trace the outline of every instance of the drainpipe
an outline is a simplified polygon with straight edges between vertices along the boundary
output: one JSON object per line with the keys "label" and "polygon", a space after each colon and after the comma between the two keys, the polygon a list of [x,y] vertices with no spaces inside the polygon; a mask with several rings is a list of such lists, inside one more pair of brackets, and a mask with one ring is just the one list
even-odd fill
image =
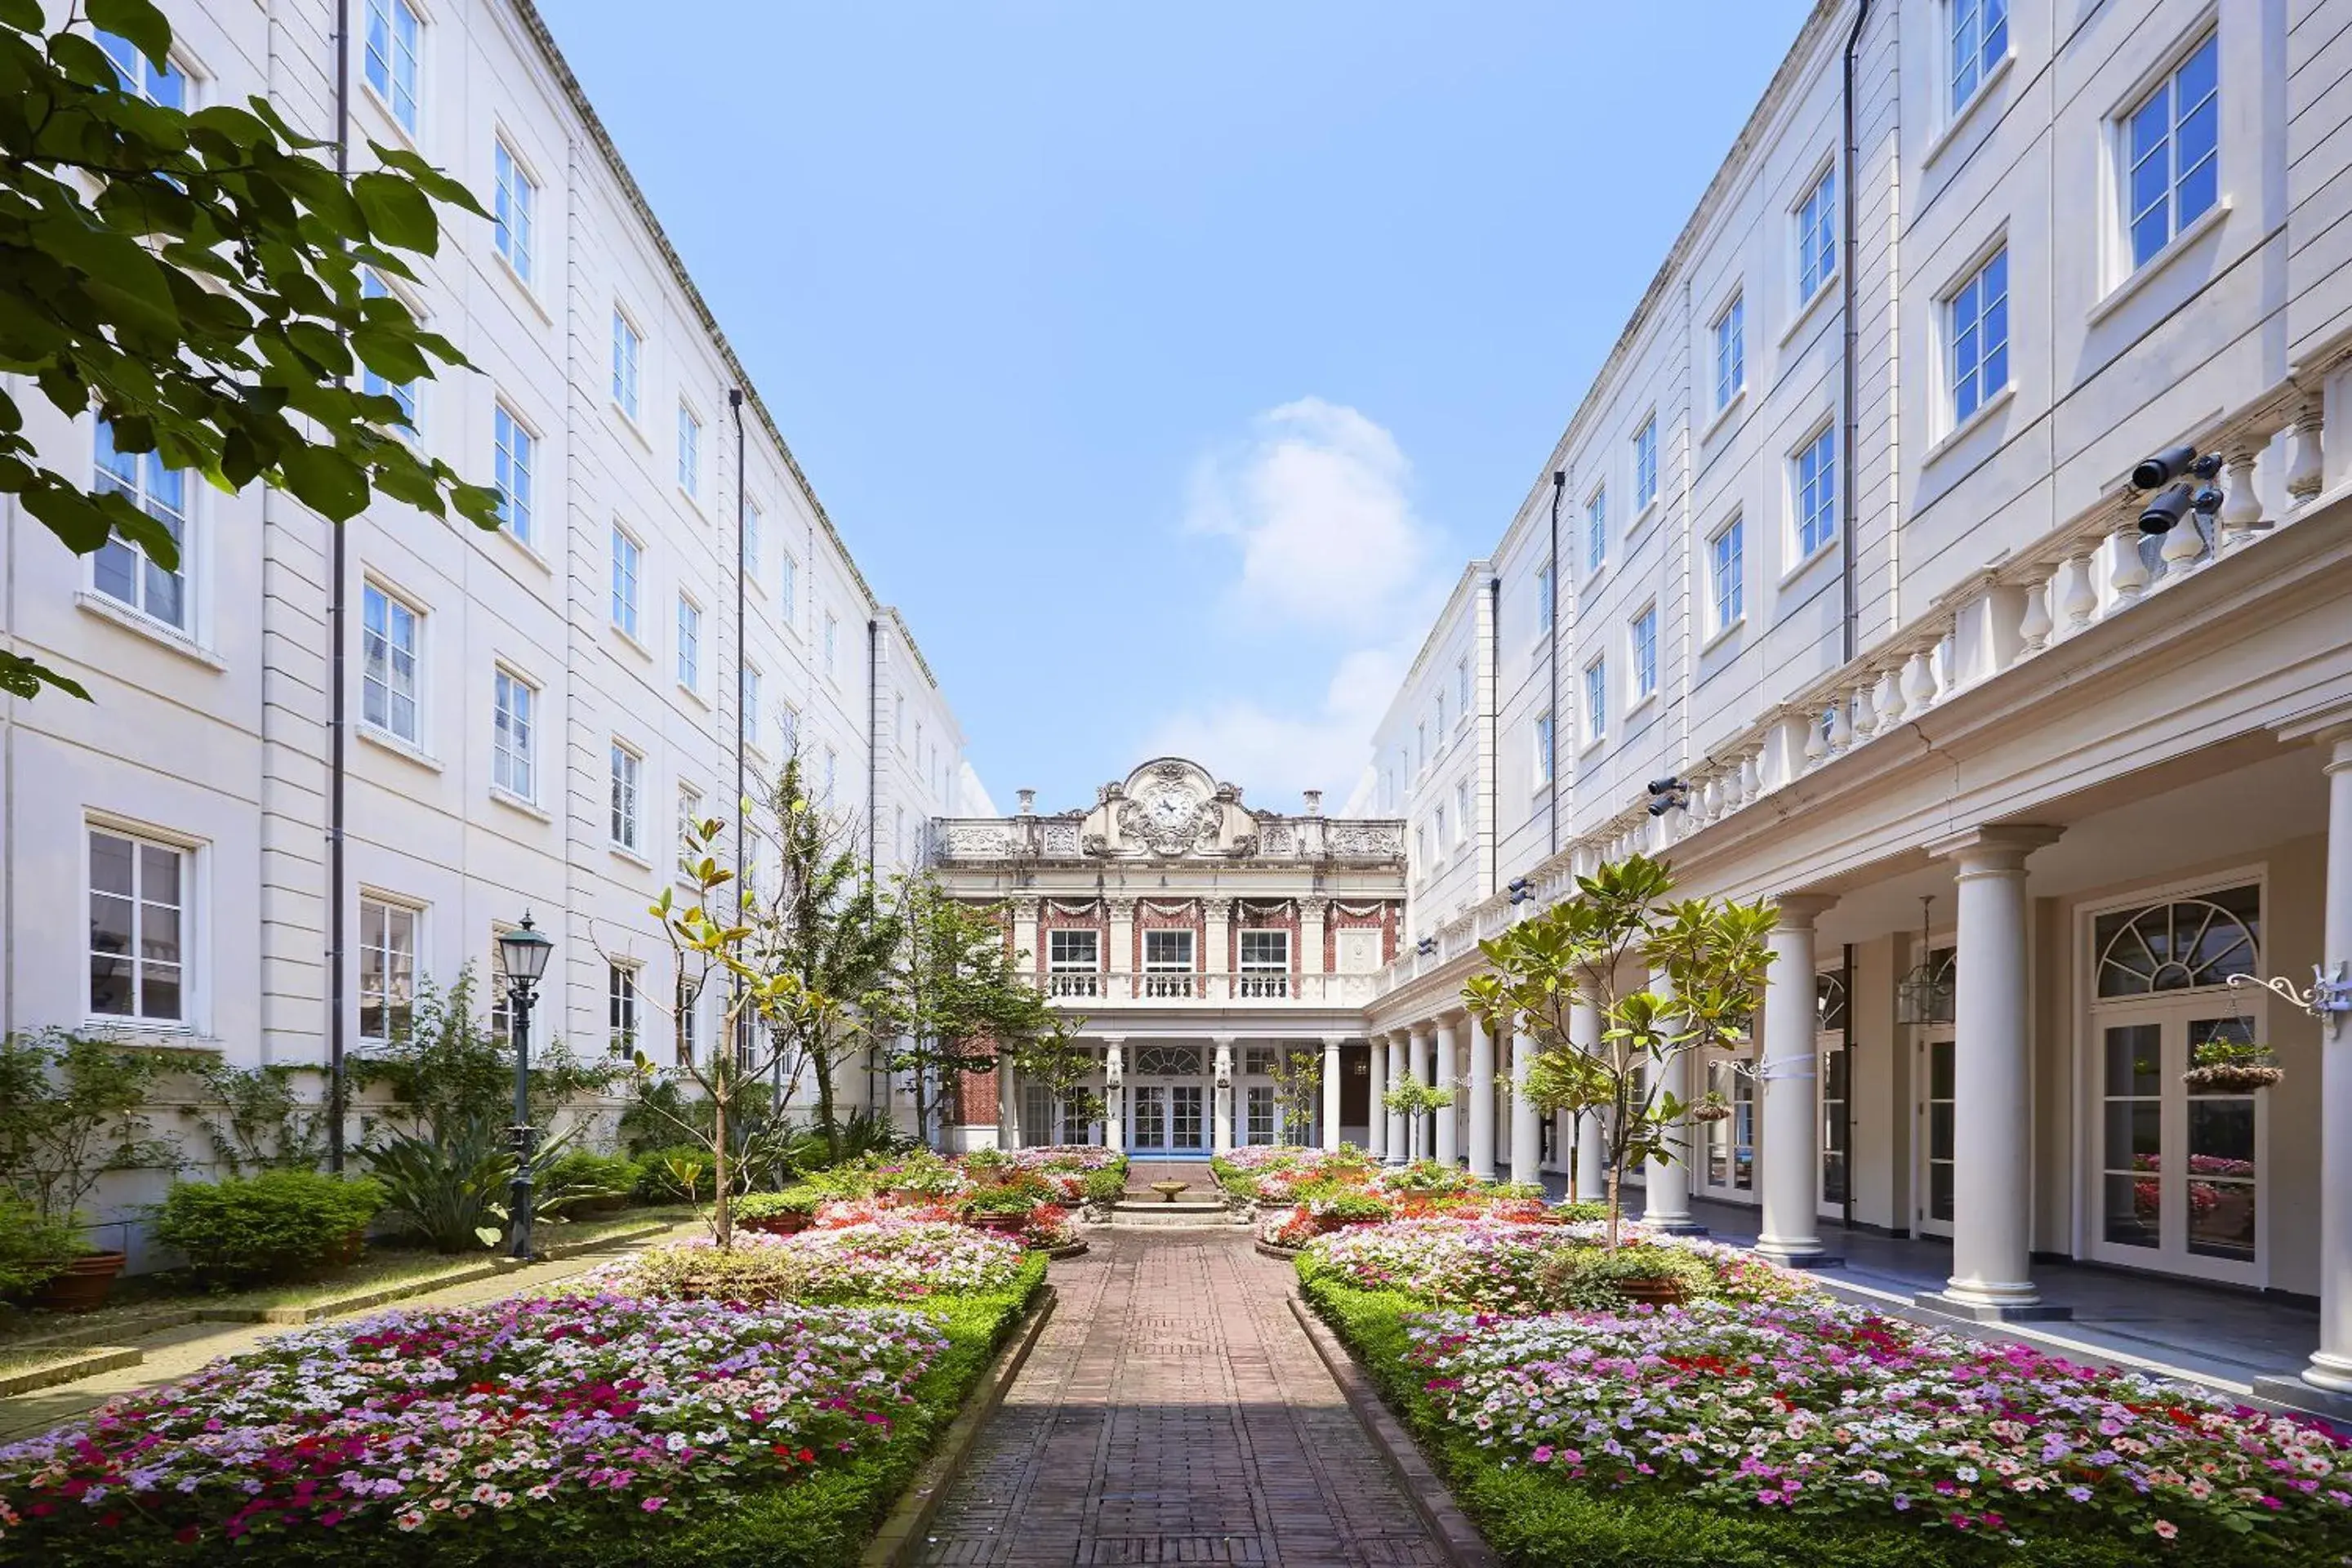
{"label": "drainpipe", "polygon": [[1856,1011],[1853,988],[1853,946],[1850,942],[1842,947],[1841,975],[1846,1011],[1841,1047],[1846,1077],[1841,1111],[1845,1167],[1842,1185],[1842,1225],[1849,1231],[1853,1230],[1857,1162],[1853,1138],[1853,1102],[1856,1087]]}
{"label": "drainpipe", "polygon": [[1489,622],[1487,639],[1489,689],[1487,696],[1486,773],[1488,808],[1486,829],[1489,840],[1486,883],[1483,892],[1489,897],[1499,886],[1498,776],[1499,773],[1499,627],[1501,584],[1499,575],[1490,575],[1488,584]]}
{"label": "drainpipe", "polygon": [[1549,756],[1547,760],[1549,855],[1556,857],[1560,847],[1557,810],[1559,778],[1559,695],[1558,658],[1559,637],[1558,612],[1561,570],[1559,545],[1559,515],[1567,473],[1564,468],[1554,470],[1549,516],[1549,570],[1545,611],[1548,633],[1548,669],[1549,712]]}
{"label": "drainpipe", "polygon": [[867,624],[869,672],[868,689],[868,783],[866,808],[866,867],[869,879],[876,874],[878,834],[878,778],[880,763],[878,735],[878,700],[880,637],[878,617],[870,616]]}
{"label": "drainpipe", "polygon": [[[344,956],[346,942],[346,611],[347,548],[345,525],[331,521],[328,613],[330,647],[327,827],[328,1162],[331,1172],[341,1174],[346,1164],[345,1119],[347,1109]],[[347,184],[350,177],[350,0],[339,0],[337,7],[335,68],[335,156],[338,179]]]}
{"label": "drainpipe", "polygon": [[1856,204],[1853,174],[1858,154],[1855,102],[1856,51],[1872,0],[1859,0],[1843,56],[1843,253],[1840,268],[1843,351],[1842,356],[1841,509],[1842,662],[1853,660],[1858,651],[1858,626],[1855,472],[1857,331],[1854,316],[1856,288]]}
{"label": "drainpipe", "polygon": [[[744,702],[748,656],[748,618],[746,577],[748,535],[747,458],[743,416],[744,395],[740,387],[730,387],[728,396],[736,437],[737,457],[735,485],[737,516],[735,702],[737,723],[734,740],[735,784],[734,885],[738,906],[746,888],[747,835],[745,726]],[[772,1065],[771,1115],[779,1115],[782,1100],[782,1050],[777,1049]],[[733,1053],[739,1068],[749,1069],[740,1029],[724,1047]],[[730,979],[733,1005],[739,1007],[743,980],[738,975]]]}

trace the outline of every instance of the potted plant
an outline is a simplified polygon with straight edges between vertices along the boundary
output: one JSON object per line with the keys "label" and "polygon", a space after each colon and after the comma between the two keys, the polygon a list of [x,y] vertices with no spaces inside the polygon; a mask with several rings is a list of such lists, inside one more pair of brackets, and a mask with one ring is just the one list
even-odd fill
{"label": "potted plant", "polygon": [[807,1228],[826,1194],[815,1185],[802,1184],[776,1192],[749,1193],[734,1202],[734,1219],[746,1229],[779,1235],[791,1235]]}
{"label": "potted plant", "polygon": [[1343,1191],[1333,1194],[1310,1200],[1306,1208],[1321,1231],[1332,1231],[1349,1226],[1384,1222],[1394,1216],[1389,1203],[1366,1192]]}
{"label": "potted plant", "polygon": [[2215,1039],[2195,1045],[2191,1054],[2191,1065],[2183,1075],[2183,1082],[2192,1090],[2226,1093],[2246,1093],[2274,1086],[2284,1077],[2269,1046],[2261,1042]]}
{"label": "potted plant", "polygon": [[1041,1200],[1036,1194],[1013,1184],[979,1191],[964,1201],[966,1221],[979,1228],[1015,1236],[1024,1236],[1032,1212]]}
{"label": "potted plant", "polygon": [[56,1311],[89,1311],[102,1304],[127,1260],[124,1253],[91,1248],[78,1237],[84,1205],[108,1173],[120,1170],[179,1166],[177,1148],[146,1135],[143,1110],[152,1085],[169,1068],[165,1058],[112,1041],[55,1028],[0,1038],[0,1184],[29,1208],[48,1237],[74,1237],[70,1250],[41,1261],[52,1270],[33,1297],[34,1305]]}
{"label": "potted plant", "polygon": [[1691,1294],[1697,1260],[1672,1247],[1647,1243],[1629,1243],[1615,1248],[1579,1248],[1573,1255],[1571,1292],[1584,1300],[1613,1300],[1634,1305],[1662,1307],[1684,1303]]}

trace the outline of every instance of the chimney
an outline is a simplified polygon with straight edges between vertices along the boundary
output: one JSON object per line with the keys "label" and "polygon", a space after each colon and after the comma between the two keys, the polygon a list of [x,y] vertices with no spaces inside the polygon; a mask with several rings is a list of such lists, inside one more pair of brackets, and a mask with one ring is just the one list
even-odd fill
{"label": "chimney", "polygon": [[1302,791],[1305,811],[1305,815],[1310,817],[1319,817],[1322,814],[1323,791],[1317,789],[1310,789]]}
{"label": "chimney", "polygon": [[1019,815],[1023,816],[1034,816],[1036,792],[1034,788],[1023,788],[1016,791],[1019,805]]}

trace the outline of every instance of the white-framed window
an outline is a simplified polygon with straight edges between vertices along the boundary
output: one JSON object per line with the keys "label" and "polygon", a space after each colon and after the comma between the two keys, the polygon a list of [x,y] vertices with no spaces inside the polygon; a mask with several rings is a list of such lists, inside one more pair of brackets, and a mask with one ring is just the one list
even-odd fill
{"label": "white-framed window", "polygon": [[1190,995],[1192,992],[1194,934],[1190,929],[1147,929],[1143,933],[1144,950],[1145,992],[1148,996]]}
{"label": "white-framed window", "polygon": [[168,571],[135,544],[112,535],[92,556],[92,584],[95,591],[183,633],[194,632],[189,575],[191,546],[188,472],[167,467],[159,453],[132,454],[117,449],[110,422],[101,418],[95,421],[93,488],[100,493],[117,494],[160,523],[179,545],[179,565]]}
{"label": "white-framed window", "polygon": [[513,927],[494,921],[489,960],[486,972],[488,978],[488,1023],[490,1037],[499,1044],[510,1046],[513,1040],[515,1016],[500,939]]}
{"label": "white-framed window", "polygon": [[405,1032],[413,1012],[420,910],[412,905],[362,893],[359,906],[358,1037],[363,1042],[382,1046]]}
{"label": "white-framed window", "polygon": [[1423,876],[1427,875],[1429,864],[1429,846],[1428,825],[1425,821],[1415,826],[1413,860],[1415,865]]}
{"label": "white-framed window", "polygon": [[1736,293],[1712,323],[1715,407],[1718,412],[1727,407],[1745,386],[1744,323],[1744,294]]}
{"label": "white-framed window", "polygon": [[1472,694],[1469,661],[1466,657],[1457,660],[1455,674],[1455,683],[1457,698],[1457,708],[1460,713],[1466,717],[1469,713],[1472,702]]}
{"label": "white-framed window", "polygon": [[[362,363],[361,379],[362,392],[372,395],[389,396],[398,405],[409,432],[422,428],[419,423],[420,403],[417,382],[394,383]],[[362,299],[397,299],[401,298],[373,268],[362,269]]]}
{"label": "white-framed window", "polygon": [[1549,634],[1555,625],[1557,597],[1553,562],[1547,560],[1537,568],[1535,586],[1536,594],[1536,616],[1538,629]]}
{"label": "white-framed window", "polygon": [[1552,713],[1545,712],[1537,716],[1533,723],[1533,748],[1536,783],[1538,786],[1549,784],[1555,776],[1556,758],[1555,727]]}
{"label": "white-framed window", "polygon": [[1836,268],[1835,168],[1833,164],[1822,172],[1799,205],[1794,218],[1800,305],[1810,302],[1828,282]]}
{"label": "white-framed window", "polygon": [[2008,52],[2008,0],[1948,0],[1949,71],[1948,112],[1955,116],[1965,107]]}
{"label": "white-framed window", "polygon": [[837,675],[837,661],[839,624],[836,616],[828,612],[824,620],[822,648],[823,670],[829,679]]}
{"label": "white-framed window", "polygon": [[1737,624],[1744,617],[1744,518],[1736,515],[1708,540],[1708,573],[1714,630],[1720,632]]}
{"label": "white-framed window", "polygon": [[789,703],[781,706],[779,716],[780,751],[788,755],[798,750],[799,710]]}
{"label": "white-framed window", "polygon": [[[747,662],[741,671],[741,710],[739,716],[740,732],[743,745],[752,751],[760,751],[761,733],[760,716],[761,710],[761,671]],[[791,751],[793,738],[789,720],[786,726],[785,751]]]}
{"label": "white-framed window", "polygon": [[763,565],[764,556],[764,515],[758,504],[747,500],[743,510],[743,529],[744,571],[747,582],[756,587],[764,587]]}
{"label": "white-framed window", "polygon": [[785,626],[794,627],[798,626],[798,562],[789,550],[780,551],[781,562],[779,586],[781,598],[781,619]]}
{"label": "white-framed window", "polygon": [[1434,694],[1434,727],[1442,752],[1444,742],[1446,723],[1445,693],[1441,686]]}
{"label": "white-framed window", "polygon": [[1584,739],[1588,745],[1605,740],[1608,731],[1609,713],[1607,662],[1604,655],[1585,668]]}
{"label": "white-framed window", "polygon": [[835,748],[827,746],[824,752],[822,779],[823,786],[822,803],[829,808],[835,804],[838,776],[838,754]]}
{"label": "white-framed window", "polygon": [[904,806],[896,806],[893,811],[892,859],[903,862],[907,857],[906,828],[906,812]]}
{"label": "white-framed window", "polygon": [[2122,119],[2121,128],[2123,218],[2134,270],[2161,252],[2181,230],[2218,201],[2219,101],[2218,35],[2209,33]]}
{"label": "white-framed window", "polygon": [[608,964],[608,1051],[618,1058],[635,1054],[639,1042],[640,1013],[636,966],[614,962]]}
{"label": "white-framed window", "polygon": [[906,710],[906,696],[903,689],[894,689],[892,731],[897,751],[901,757],[908,755],[908,732]]}
{"label": "white-framed window", "polygon": [[517,540],[529,545],[532,539],[533,511],[532,483],[536,455],[536,436],[503,402],[494,405],[494,484],[498,493],[499,519]]}
{"label": "white-framed window", "polygon": [[1100,934],[1094,929],[1056,928],[1047,931],[1048,991],[1055,995],[1097,995],[1100,965]]}
{"label": "white-framed window", "polygon": [[1441,855],[1450,843],[1447,829],[1447,807],[1441,800],[1433,808],[1432,826],[1432,839]]}
{"label": "white-framed window", "polygon": [[613,625],[634,640],[640,635],[640,597],[642,569],[642,546],[615,521],[611,530],[611,616]]}
{"label": "white-framed window", "polygon": [[1656,607],[1653,605],[1643,608],[1629,625],[1630,681],[1630,701],[1636,705],[1654,695],[1658,689],[1657,616]]}
{"label": "white-framed window", "polygon": [[1472,834],[1474,822],[1473,808],[1474,795],[1469,780],[1457,781],[1454,793],[1455,840],[1457,844],[1466,842]]}
{"label": "white-framed window", "polygon": [[403,129],[414,135],[419,124],[419,48],[422,26],[417,11],[405,0],[366,0],[363,71],[366,81]]}
{"label": "white-framed window", "polygon": [[701,466],[700,458],[702,425],[689,405],[681,401],[677,410],[677,481],[679,489],[690,498],[698,498]]}
{"label": "white-framed window", "polygon": [[180,846],[94,825],[88,829],[89,962],[89,1011],[92,1016],[153,1023],[183,1024],[190,1021],[185,968],[192,942],[190,851]]}
{"label": "white-framed window", "polygon": [[1269,997],[1287,995],[1290,963],[1289,932],[1284,930],[1245,929],[1236,933],[1241,996],[1247,997]]}
{"label": "white-framed window", "polygon": [[2007,261],[2005,246],[1988,258],[1945,301],[1951,419],[1955,425],[1968,418],[2009,384]]}
{"label": "white-framed window", "polygon": [[1586,510],[1586,566],[1588,574],[1598,572],[1607,562],[1609,536],[1607,490],[1604,487],[1594,491],[1588,500]]}
{"label": "white-framed window", "polygon": [[362,722],[412,745],[421,744],[420,668],[423,616],[414,606],[371,580],[362,586]]}
{"label": "white-framed window", "polygon": [[500,138],[494,142],[494,242],[498,254],[504,258],[519,279],[527,284],[533,279],[536,216],[539,187],[506,142]]}
{"label": "white-framed window", "polygon": [[703,611],[688,595],[682,594],[678,596],[677,616],[677,678],[678,685],[689,691],[699,691],[699,658]]}
{"label": "white-framed window", "polygon": [[176,61],[168,59],[160,69],[126,38],[102,29],[93,29],[93,37],[115,68],[122,89],[160,107],[184,110],[191,108],[188,77]]}
{"label": "white-framed window", "polygon": [[641,365],[643,344],[641,334],[617,304],[613,310],[611,395],[614,403],[633,424],[640,419]]}
{"label": "white-framed window", "polygon": [[1416,745],[1416,775],[1427,767],[1428,749],[1428,739],[1426,721],[1417,721],[1415,725]]}
{"label": "white-framed window", "polygon": [[1793,531],[1796,560],[1804,560],[1827,545],[1835,537],[1838,525],[1836,512],[1835,432],[1833,426],[1825,426],[1792,458]]}
{"label": "white-framed window", "polygon": [[616,739],[610,743],[610,842],[615,847],[634,853],[639,850],[642,837],[641,820],[643,758],[637,752]]}
{"label": "white-framed window", "polygon": [[676,826],[676,854],[678,868],[682,873],[690,869],[694,847],[698,844],[702,819],[703,799],[701,792],[690,785],[681,784],[678,788]]}
{"label": "white-framed window", "polygon": [[1637,517],[1647,510],[1658,498],[1657,421],[1654,413],[1647,417],[1636,432],[1633,441],[1634,484],[1634,510]]}
{"label": "white-framed window", "polygon": [[525,802],[535,799],[535,710],[537,689],[521,677],[501,667],[494,675],[493,783],[496,787]]}

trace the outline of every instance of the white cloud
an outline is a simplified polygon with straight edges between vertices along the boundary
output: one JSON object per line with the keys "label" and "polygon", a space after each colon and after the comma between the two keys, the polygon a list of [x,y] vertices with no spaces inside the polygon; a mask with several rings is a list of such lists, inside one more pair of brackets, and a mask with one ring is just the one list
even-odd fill
{"label": "white cloud", "polygon": [[1300,788],[1323,788],[1328,810],[1339,810],[1365,769],[1371,736],[1397,689],[1449,580],[1433,570],[1443,541],[1413,510],[1409,495],[1410,465],[1391,432],[1355,409],[1308,397],[1273,409],[1256,419],[1255,437],[1234,453],[1204,460],[1195,471],[1186,528],[1237,542],[1240,569],[1225,597],[1228,613],[1259,629],[1282,628],[1231,675],[1238,682],[1276,657],[1307,670],[1326,660],[1332,673],[1319,697],[1294,710],[1253,695],[1210,694],[1162,720],[1150,733],[1151,751],[1189,756],[1245,789],[1255,805],[1286,805]]}
{"label": "white cloud", "polygon": [[1240,453],[1205,459],[1196,468],[1185,525],[1192,531],[1231,537],[1241,548],[1241,574],[1232,591],[1233,608],[1289,616],[1318,626],[1370,629],[1424,576],[1432,539],[1408,500],[1409,464],[1390,432],[1354,409],[1307,396],[1260,416],[1255,437]]}

